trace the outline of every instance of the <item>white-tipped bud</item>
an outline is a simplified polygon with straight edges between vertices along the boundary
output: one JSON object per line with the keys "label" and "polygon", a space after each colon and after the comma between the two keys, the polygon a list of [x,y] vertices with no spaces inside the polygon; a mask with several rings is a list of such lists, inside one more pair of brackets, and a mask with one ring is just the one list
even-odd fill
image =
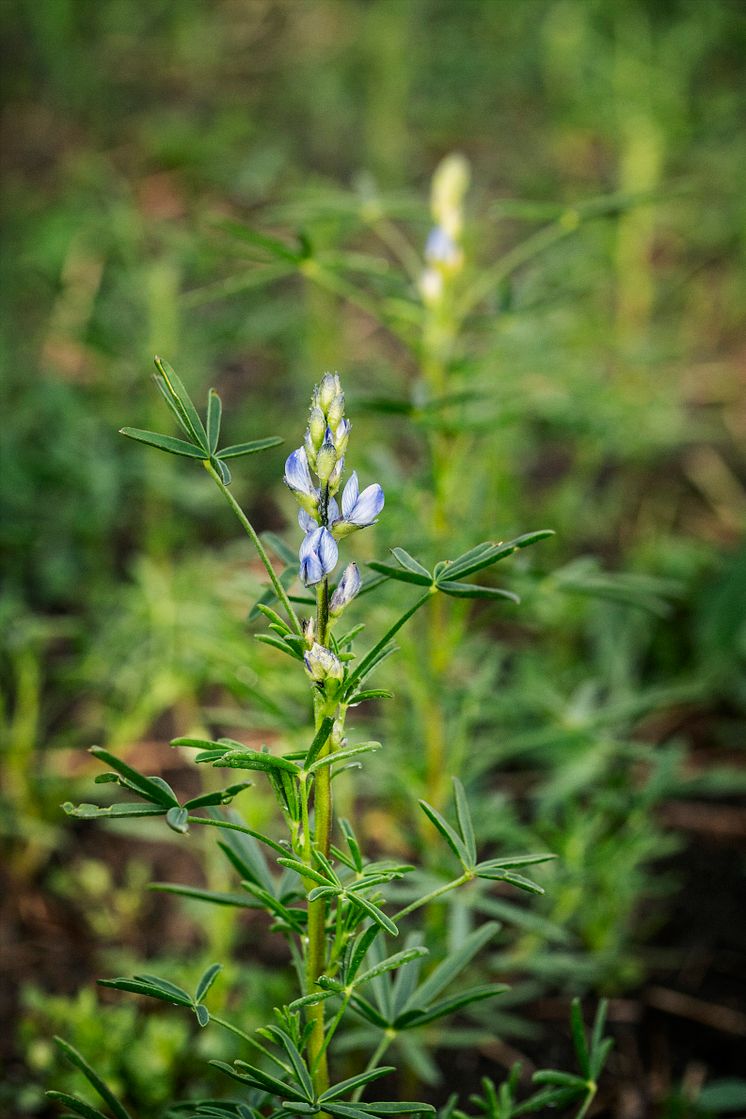
{"label": "white-tipped bud", "polygon": [[327,412],[327,423],[333,433],[344,417],[345,407],[345,398],[343,393],[338,393],[331,402]]}
{"label": "white-tipped bud", "polygon": [[358,567],[355,563],[350,563],[345,569],[331,598],[329,609],[333,617],[339,616],[359,592],[361,584],[361,579]]}
{"label": "white-tipped bud", "polygon": [[333,434],[333,441],[335,449],[339,456],[344,455],[347,449],[351,425],[348,420],[342,419]]}
{"label": "white-tipped bud", "polygon": [[325,647],[315,642],[304,656],[304,661],[307,673],[315,683],[333,687],[343,682],[344,674],[343,666],[337,657]]}

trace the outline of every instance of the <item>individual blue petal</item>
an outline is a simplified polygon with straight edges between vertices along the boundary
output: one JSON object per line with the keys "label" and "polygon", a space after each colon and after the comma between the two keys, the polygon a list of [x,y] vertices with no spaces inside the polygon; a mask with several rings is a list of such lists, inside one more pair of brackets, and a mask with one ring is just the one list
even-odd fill
{"label": "individual blue petal", "polygon": [[343,490],[341,503],[343,519],[349,519],[349,515],[352,511],[358,498],[359,489],[357,474],[354,470]]}
{"label": "individual blue petal", "polygon": [[454,262],[459,256],[458,247],[446,231],[441,227],[435,227],[430,232],[427,239],[425,249],[425,257],[428,262],[435,264],[439,263],[448,265]]}
{"label": "individual blue petal", "polygon": [[299,548],[300,572],[300,577],[306,586],[311,586],[318,582],[333,570],[336,565],[338,557],[338,547],[328,530],[322,525],[311,530],[304,538]]}
{"label": "individual blue petal", "polygon": [[305,534],[311,532],[318,527],[318,523],[314,517],[303,508],[299,508],[298,513],[298,523]]}
{"label": "individual blue petal", "polygon": [[320,528],[320,537],[318,547],[318,554],[323,568],[324,574],[328,574],[335,569],[338,559],[338,547],[336,542],[331,534],[325,527]]}
{"label": "individual blue petal", "polygon": [[337,521],[340,520],[340,511],[338,503],[334,497],[330,497],[327,506],[327,522],[330,527]]}
{"label": "individual blue petal", "polygon": [[375,483],[367,487],[358,497],[352,509],[345,519],[356,526],[364,527],[374,524],[383,507],[385,501],[383,489],[379,484]]}
{"label": "individual blue petal", "polygon": [[305,447],[301,447],[291,453],[286,460],[285,469],[285,481],[289,488],[295,492],[309,496],[315,496],[316,491],[311,476]]}

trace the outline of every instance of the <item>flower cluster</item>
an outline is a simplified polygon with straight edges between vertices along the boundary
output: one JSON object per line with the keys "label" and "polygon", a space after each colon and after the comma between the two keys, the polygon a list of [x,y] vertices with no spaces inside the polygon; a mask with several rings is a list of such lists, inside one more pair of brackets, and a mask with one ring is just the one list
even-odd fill
{"label": "flower cluster", "polygon": [[462,155],[451,154],[442,161],[435,173],[432,185],[431,212],[436,225],[431,229],[425,247],[426,267],[420,278],[420,292],[425,303],[432,306],[440,302],[447,282],[463,268],[464,257],[461,241],[463,226],[463,198],[469,185],[469,165]]}
{"label": "flower cluster", "polygon": [[[303,446],[292,452],[286,461],[284,479],[299,504],[298,520],[304,535],[299,551],[300,577],[307,587],[319,583],[333,571],[338,561],[338,541],[357,530],[374,524],[384,505],[384,495],[380,484],[372,484],[360,492],[357,475],[354,471],[345,485],[339,503],[336,498],[344,471],[350,424],[345,417],[345,401],[338,374],[327,373],[313,391],[308,423]],[[339,614],[359,590],[360,578],[356,565],[350,564],[343,574],[329,604],[332,615]]]}

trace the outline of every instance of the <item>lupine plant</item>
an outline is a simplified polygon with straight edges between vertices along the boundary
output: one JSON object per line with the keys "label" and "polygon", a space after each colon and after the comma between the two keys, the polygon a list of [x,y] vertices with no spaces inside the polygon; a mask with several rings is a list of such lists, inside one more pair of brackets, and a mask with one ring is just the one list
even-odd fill
{"label": "lupine plant", "polygon": [[[200,463],[217,485],[255,547],[270,581],[256,608],[268,626],[257,638],[290,661],[307,680],[309,721],[304,741],[280,750],[252,749],[236,739],[177,737],[172,745],[194,751],[197,765],[259,775],[275,795],[286,834],[278,838],[250,827],[230,804],[253,784],[245,779],[182,801],[162,777],[145,775],[104,748],[91,751],[108,768],[95,781],[117,784],[128,798],[108,805],[65,804],[67,814],[81,819],[159,817],[179,836],[198,826],[218,830],[220,848],[239,877],[242,893],[218,895],[186,887],[178,891],[212,902],[265,910],[273,931],[286,939],[298,996],[275,1010],[275,1020],[251,1035],[233,1020],[211,1013],[205,1002],[222,966],[212,963],[192,991],[149,973],[100,981],[103,986],[169,1003],[193,1013],[200,1027],[218,1026],[250,1048],[253,1059],[214,1063],[240,1088],[235,1097],[176,1104],[174,1113],[223,1119],[331,1115],[344,1119],[432,1113],[431,1104],[399,1100],[363,1101],[372,1084],[396,1069],[382,1061],[398,1038],[503,992],[503,984],[466,985],[460,977],[476,954],[490,942],[498,926],[491,921],[476,927],[433,966],[414,915],[477,878],[540,894],[543,887],[524,875],[525,868],[551,860],[552,854],[491,854],[480,850],[463,786],[454,778],[452,818],[422,799],[423,819],[450,854],[456,868],[450,880],[396,908],[387,892],[391,884],[412,874],[413,866],[365,854],[355,821],[335,817],[333,791],[381,743],[348,739],[347,714],[361,704],[390,697],[371,680],[378,665],[395,651],[394,636],[424,606],[438,596],[499,599],[516,597],[503,589],[472,582],[469,578],[550,534],[542,529],[507,543],[485,541],[429,570],[403,548],[394,548],[391,561],[370,563],[371,574],[363,579],[355,562],[346,565],[335,583],[341,548],[349,536],[375,524],[385,505],[382,487],[374,482],[361,490],[355,471],[345,480],[350,429],[339,375],[327,373],[314,390],[303,444],[286,458],[284,479],[297,504],[301,539],[297,562],[277,570],[257,532],[231,493],[228,460],[273,447],[281,440],[268,437],[219,449],[221,401],[211,390],[204,424],[178,376],[158,358],[156,382],[186,439],[124,427],[124,436]],[[484,1080],[485,1102],[475,1097],[486,1114],[503,1117],[578,1102],[584,1115],[606,1055],[602,1016],[597,1019],[589,1052],[577,1006],[572,1023],[580,1062],[579,1076],[552,1071],[536,1074],[538,1094],[518,1104],[515,1072],[500,1090]],[[364,623],[345,628],[343,619],[354,600],[382,588],[390,579],[411,585],[417,596],[393,625],[361,653],[355,645]],[[341,1079],[337,1076],[336,1044],[355,1021],[375,1031],[378,1039],[366,1063]],[[82,1072],[116,1119],[129,1119],[125,1109],[82,1054],[60,1042],[71,1063]],[[74,1095],[51,1092],[72,1114],[98,1119],[104,1113]]]}

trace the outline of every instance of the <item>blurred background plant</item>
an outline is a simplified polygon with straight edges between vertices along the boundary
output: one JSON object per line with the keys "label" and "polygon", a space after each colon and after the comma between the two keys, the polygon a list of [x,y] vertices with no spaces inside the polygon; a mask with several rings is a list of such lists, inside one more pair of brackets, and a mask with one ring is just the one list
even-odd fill
{"label": "blurred background plant", "polygon": [[[374,713],[389,749],[368,765],[367,835],[388,852],[431,847],[402,817],[403,796],[386,768],[395,748],[406,750],[410,796],[442,800],[450,772],[466,781],[480,836],[505,848],[556,850],[545,898],[528,906],[477,893],[430,932],[463,937],[476,913],[506,921],[490,969],[513,980],[510,1002],[453,1032],[465,1085],[543,1040],[560,1048],[569,995],[609,993],[618,1046],[611,1068],[615,1106],[699,1115],[689,1080],[733,1072],[746,1021],[734,1008],[743,989],[743,760],[746,648],[744,332],[744,8],[734,0],[528,0],[524,3],[440,0],[220,0],[215,4],[47,1],[2,6],[6,37],[3,313],[2,707],[5,966],[18,982],[3,1015],[22,1012],[22,1026],[6,1035],[11,1087],[38,1113],[49,1060],[42,1040],[69,1020],[73,1044],[89,1044],[91,995],[73,993],[107,968],[107,952],[161,955],[165,923],[195,973],[218,947],[246,945],[245,918],[229,910],[207,944],[189,903],[142,902],[142,881],[194,874],[170,843],[133,841],[123,824],[105,837],[64,827],[58,806],[89,779],[81,748],[100,740],[183,784],[192,779],[163,743],[217,723],[245,736],[282,734],[292,718],[272,701],[281,667],[250,642],[244,614],[261,581],[209,487],[160,455],[134,453],[115,432],[129,418],[146,428],[159,405],[145,375],[153,351],[166,353],[198,395],[214,382],[228,405],[228,442],[286,428],[324,368],[343,370],[370,462],[388,494],[376,555],[403,536],[423,563],[492,535],[508,539],[523,527],[554,527],[556,540],[510,570],[522,608],[439,604],[402,643],[388,678],[401,700]],[[190,1024],[102,1000],[99,1049],[144,1115],[164,1101],[140,1096],[119,1037],[133,1027],[149,1060],[173,1052],[172,1077],[188,1080]],[[277,531],[293,514],[279,484],[282,454],[271,452],[237,473],[233,488],[261,526]],[[250,1008],[272,1004],[273,968],[255,966]],[[205,887],[224,888],[223,867],[198,859]],[[100,913],[113,874],[116,905]],[[236,999],[247,981],[236,967]]]}

